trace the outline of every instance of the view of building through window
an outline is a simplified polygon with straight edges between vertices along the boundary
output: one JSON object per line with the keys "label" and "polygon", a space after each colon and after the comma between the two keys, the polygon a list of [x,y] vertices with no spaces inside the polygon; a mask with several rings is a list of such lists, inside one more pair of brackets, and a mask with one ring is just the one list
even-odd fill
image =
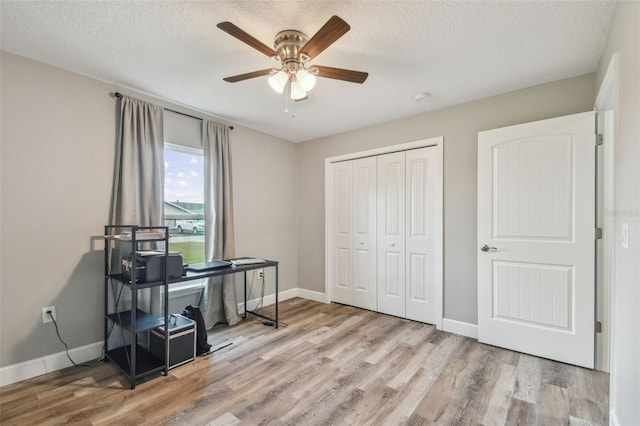
{"label": "view of building through window", "polygon": [[204,262],[204,194],[203,155],[201,150],[193,149],[165,143],[164,156],[164,206],[165,226],[169,227],[170,234],[169,245],[170,251],[182,253],[184,263],[191,264]]}

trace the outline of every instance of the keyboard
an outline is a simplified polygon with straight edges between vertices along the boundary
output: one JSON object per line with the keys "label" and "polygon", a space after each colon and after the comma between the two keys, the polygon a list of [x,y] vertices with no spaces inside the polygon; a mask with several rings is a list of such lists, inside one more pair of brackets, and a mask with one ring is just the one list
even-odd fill
{"label": "keyboard", "polygon": [[187,268],[187,270],[195,272],[203,272],[231,266],[232,264],[231,262],[219,260],[215,260],[215,261],[196,264],[190,264]]}

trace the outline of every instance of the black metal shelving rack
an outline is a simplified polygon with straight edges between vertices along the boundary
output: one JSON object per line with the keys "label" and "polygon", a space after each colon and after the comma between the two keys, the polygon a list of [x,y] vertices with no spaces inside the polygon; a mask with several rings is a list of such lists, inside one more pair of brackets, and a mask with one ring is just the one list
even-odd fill
{"label": "black metal shelving rack", "polygon": [[[138,378],[160,372],[166,376],[168,372],[169,354],[169,327],[164,327],[165,356],[163,361],[152,354],[140,340],[140,336],[148,336],[149,331],[168,323],[169,319],[168,306],[168,293],[167,264],[169,232],[167,226],[107,225],[105,229],[105,261],[104,308],[105,316],[104,327],[105,357],[119,367],[130,379],[130,387],[134,390]],[[162,280],[143,283],[137,275],[136,252],[151,245],[161,246],[159,255],[164,255]],[[156,317],[138,307],[138,290],[163,286],[163,318]],[[131,309],[120,310],[121,297],[123,289],[129,288]],[[122,270],[121,259],[124,254],[131,254],[132,267],[128,277]],[[115,347],[110,347],[109,337],[117,328],[121,333],[121,344]],[[113,299],[113,312],[110,312],[110,303]],[[113,291],[117,287],[119,291]]]}

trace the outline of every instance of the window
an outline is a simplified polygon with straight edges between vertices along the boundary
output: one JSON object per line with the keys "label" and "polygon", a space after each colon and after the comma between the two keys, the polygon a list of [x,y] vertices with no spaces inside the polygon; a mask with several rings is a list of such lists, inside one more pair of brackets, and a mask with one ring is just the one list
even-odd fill
{"label": "window", "polygon": [[205,262],[204,245],[204,193],[203,154],[202,150],[173,144],[165,143],[164,154],[164,206],[165,226],[168,226],[170,231],[169,250],[181,253],[183,257],[183,262],[189,264]]}

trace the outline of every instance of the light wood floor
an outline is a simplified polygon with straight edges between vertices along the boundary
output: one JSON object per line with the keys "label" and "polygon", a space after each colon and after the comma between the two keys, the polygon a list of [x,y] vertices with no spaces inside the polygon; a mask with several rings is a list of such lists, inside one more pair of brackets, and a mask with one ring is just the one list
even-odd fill
{"label": "light wood floor", "polygon": [[167,377],[160,375],[129,390],[127,379],[108,362],[91,369],[74,367],[0,388],[0,421],[3,425],[84,424],[214,425],[229,424],[353,425],[440,424],[527,425],[608,424],[608,375],[481,344],[473,339],[439,331],[432,326],[336,304],[327,305],[300,299],[281,302],[281,319],[289,325],[275,330],[250,319],[235,327],[217,326],[208,338],[215,348],[231,342],[230,346],[170,371]]}

